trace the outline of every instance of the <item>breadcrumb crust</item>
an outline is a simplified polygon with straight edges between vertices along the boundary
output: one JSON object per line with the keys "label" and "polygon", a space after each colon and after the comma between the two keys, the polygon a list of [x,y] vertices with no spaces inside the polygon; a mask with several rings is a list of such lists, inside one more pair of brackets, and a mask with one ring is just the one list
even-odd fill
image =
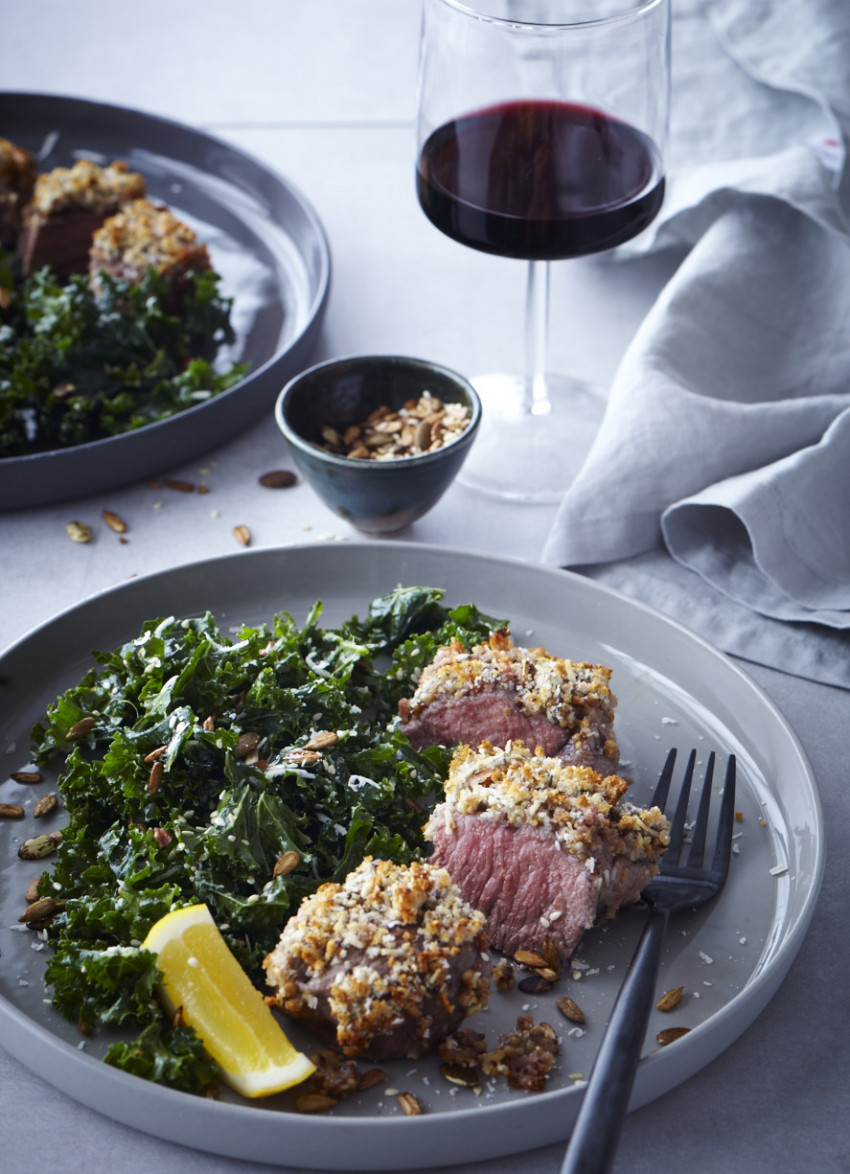
{"label": "breadcrumb crust", "polygon": [[[277,947],[263,961],[268,983],[277,989],[271,1001],[295,1016],[309,1018],[318,1001],[307,985],[328,976],[327,1000],[336,1028],[337,1043],[345,1055],[354,1056],[367,1049],[376,1035],[389,1032],[407,1018],[418,1023],[422,1051],[438,1042],[429,1037],[429,1017],[422,1012],[423,1001],[438,998],[449,1012],[458,1004],[465,1015],[486,1005],[489,992],[484,915],[464,902],[446,870],[418,861],[406,866],[368,857],[340,883],[327,883],[302,902],[299,912],[286,923]],[[462,973],[460,994],[455,995],[457,958],[472,951],[477,963]]]}

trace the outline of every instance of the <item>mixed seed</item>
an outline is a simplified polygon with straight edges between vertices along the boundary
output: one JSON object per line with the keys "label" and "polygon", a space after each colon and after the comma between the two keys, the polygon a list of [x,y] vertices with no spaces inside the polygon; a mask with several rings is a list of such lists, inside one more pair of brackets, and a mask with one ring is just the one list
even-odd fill
{"label": "mixed seed", "polygon": [[329,425],[322,426],[319,447],[329,452],[354,459],[373,460],[391,460],[420,455],[437,450],[458,439],[469,426],[471,413],[466,405],[453,402],[447,403],[425,390],[417,399],[409,399],[397,412],[382,404],[361,421],[342,429]]}

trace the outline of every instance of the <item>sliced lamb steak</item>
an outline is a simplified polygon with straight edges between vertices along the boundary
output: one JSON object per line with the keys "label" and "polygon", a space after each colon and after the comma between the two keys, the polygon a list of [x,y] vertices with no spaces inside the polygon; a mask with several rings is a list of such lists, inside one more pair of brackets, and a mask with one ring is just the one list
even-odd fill
{"label": "sliced lamb steak", "polygon": [[628,784],[617,775],[601,776],[590,768],[571,766],[514,742],[500,750],[485,742],[476,750],[464,745],[455,752],[446,785],[446,798],[431,814],[424,831],[435,846],[431,862],[447,869],[466,900],[486,915],[491,946],[510,955],[521,949],[541,950],[547,937],[552,939],[563,961],[571,956],[585,930],[602,917],[612,917],[620,906],[634,902],[655,873],[668,840],[668,821],[659,809],[642,810],[621,802]]}
{"label": "sliced lamb steak", "polygon": [[490,967],[483,915],[464,902],[445,870],[424,862],[403,866],[368,858],[341,883],[326,883],[302,903],[297,914],[286,923],[277,946],[264,960],[267,983],[276,990],[271,1000],[289,1014],[310,1024],[318,1034],[350,1058],[415,1058],[433,1049],[459,1026],[466,1016],[488,1004]]}
{"label": "sliced lamb steak", "polygon": [[545,754],[607,773],[616,768],[620,756],[613,732],[615,699],[609,687],[610,670],[603,666],[557,658],[540,648],[523,648],[515,645],[507,631],[499,630],[486,642],[468,650],[458,641],[439,649],[432,663],[423,670],[413,696],[398,703],[401,727],[417,750],[435,744],[453,746],[463,742],[474,746],[485,740],[501,748],[511,741],[520,741],[532,748],[540,746]]}

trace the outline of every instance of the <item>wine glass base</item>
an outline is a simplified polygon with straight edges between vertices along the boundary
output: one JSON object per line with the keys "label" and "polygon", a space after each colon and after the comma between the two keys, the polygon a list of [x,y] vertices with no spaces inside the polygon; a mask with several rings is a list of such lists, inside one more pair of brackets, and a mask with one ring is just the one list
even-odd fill
{"label": "wine glass base", "polygon": [[471,377],[471,381],[482,400],[482,416],[478,434],[457,477],[458,482],[466,487],[500,499],[531,503],[559,502],[577,475],[601,423],[606,404],[604,390],[582,381],[564,376],[547,376],[548,407],[541,413],[523,411],[523,382],[521,377],[498,374]]}

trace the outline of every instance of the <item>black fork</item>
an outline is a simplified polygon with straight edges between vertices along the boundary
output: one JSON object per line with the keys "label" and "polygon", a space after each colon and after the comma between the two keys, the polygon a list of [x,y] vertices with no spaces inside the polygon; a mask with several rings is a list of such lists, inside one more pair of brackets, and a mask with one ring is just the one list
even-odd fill
{"label": "black fork", "polygon": [[[711,864],[706,868],[704,861],[715,754],[709,755],[696,818],[688,844],[687,858],[680,864],[689,798],[697,752],[691,751],[670,831],[670,843],[662,859],[659,872],[642,894],[651,907],[648,919],[611,1014],[589,1081],[560,1174],[605,1174],[611,1168],[623,1124],[653,1000],[664,938],[671,913],[708,902],[720,892],[726,879],[731,852],[734,815],[736,764],[734,756],[729,757],[717,824],[716,845]],[[670,750],[651,803],[665,809],[677,752]]]}

